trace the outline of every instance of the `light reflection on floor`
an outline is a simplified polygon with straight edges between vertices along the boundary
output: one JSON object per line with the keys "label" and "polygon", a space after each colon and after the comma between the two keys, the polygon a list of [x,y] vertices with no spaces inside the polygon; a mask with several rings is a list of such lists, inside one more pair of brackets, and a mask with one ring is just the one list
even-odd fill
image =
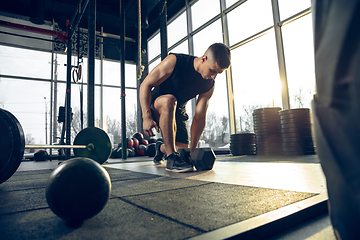
{"label": "light reflection on floor", "polygon": [[268,188],[319,193],[326,193],[326,181],[319,163],[315,163],[309,164],[297,163],[249,162],[226,162],[216,161],[213,170],[208,171],[185,173],[176,173],[165,171],[165,165],[154,166],[152,162],[141,162],[129,163],[111,164],[105,165],[108,167],[134,171],[178,178],[183,178],[199,180],[226,183],[233,184]]}

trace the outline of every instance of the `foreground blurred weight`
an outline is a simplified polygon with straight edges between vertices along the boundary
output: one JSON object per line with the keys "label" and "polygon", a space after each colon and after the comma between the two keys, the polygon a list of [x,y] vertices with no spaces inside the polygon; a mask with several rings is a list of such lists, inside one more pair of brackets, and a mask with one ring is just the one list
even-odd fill
{"label": "foreground blurred weight", "polygon": [[12,176],[19,166],[22,160],[24,152],[25,143],[25,139],[23,130],[20,124],[16,118],[9,112],[0,108],[0,171],[0,184],[4,182]]}
{"label": "foreground blurred weight", "polygon": [[56,215],[65,220],[70,227],[77,227],[81,225],[83,221],[93,217],[99,213],[105,206],[110,196],[111,190],[111,180],[107,171],[98,163],[88,158],[74,158],[65,162],[52,172],[46,186],[46,199],[50,208]]}
{"label": "foreground blurred weight", "polygon": [[[216,159],[216,156],[212,148],[196,148],[193,153],[191,157],[191,161],[192,163],[195,167],[197,171],[210,170],[212,169]],[[190,150],[191,149],[188,148],[184,149],[179,149],[178,152],[180,153],[180,157],[185,161],[190,158]]]}

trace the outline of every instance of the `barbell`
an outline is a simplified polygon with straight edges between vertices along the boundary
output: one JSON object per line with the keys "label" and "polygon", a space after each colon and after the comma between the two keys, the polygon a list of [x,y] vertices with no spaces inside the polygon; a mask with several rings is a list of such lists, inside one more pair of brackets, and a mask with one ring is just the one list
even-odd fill
{"label": "barbell", "polygon": [[24,132],[20,123],[15,116],[8,111],[0,108],[0,180],[0,184],[4,182],[12,176],[19,166],[23,158],[25,148],[26,149],[53,149],[72,148],[76,157],[84,157],[92,159],[102,165],[110,156],[112,147],[110,139],[106,132],[99,128],[93,127],[86,128],[80,131],[76,136],[73,143],[75,145],[25,145],[25,137]]}

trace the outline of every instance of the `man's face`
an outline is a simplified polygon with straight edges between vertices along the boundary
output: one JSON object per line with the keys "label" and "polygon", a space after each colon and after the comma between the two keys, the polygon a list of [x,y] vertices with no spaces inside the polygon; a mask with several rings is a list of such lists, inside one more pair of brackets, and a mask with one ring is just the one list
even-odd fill
{"label": "man's face", "polygon": [[201,74],[204,79],[214,79],[214,81],[217,75],[217,74],[221,73],[226,69],[221,69],[216,62],[208,58],[206,58],[203,63],[202,65],[202,69]]}

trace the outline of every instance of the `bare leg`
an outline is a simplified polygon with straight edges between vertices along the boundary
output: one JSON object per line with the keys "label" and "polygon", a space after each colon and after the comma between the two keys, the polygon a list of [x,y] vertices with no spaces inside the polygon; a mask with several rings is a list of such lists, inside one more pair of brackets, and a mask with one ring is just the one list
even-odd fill
{"label": "bare leg", "polygon": [[[175,143],[175,150],[178,151],[178,149],[187,148],[189,148],[189,145],[184,143],[176,142]],[[166,149],[165,144],[162,144],[160,148],[160,150],[161,152],[166,153]]]}
{"label": "bare leg", "polygon": [[172,153],[176,151],[175,144],[176,125],[175,120],[175,113],[177,102],[176,98],[170,94],[160,96],[156,99],[154,103],[154,107],[158,114],[159,118],[159,126],[161,130],[163,138],[164,144],[160,148],[161,151],[166,153],[168,156]]}

